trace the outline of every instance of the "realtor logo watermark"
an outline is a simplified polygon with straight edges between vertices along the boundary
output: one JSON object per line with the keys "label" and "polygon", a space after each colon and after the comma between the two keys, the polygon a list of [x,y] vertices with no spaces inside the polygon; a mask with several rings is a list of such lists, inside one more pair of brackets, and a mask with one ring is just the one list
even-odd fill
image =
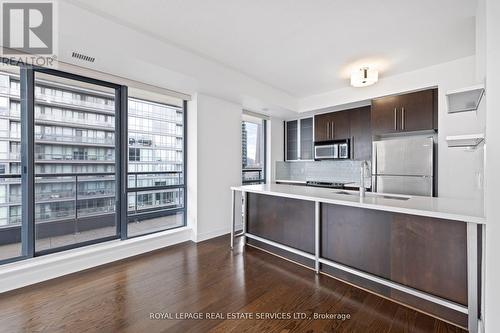
{"label": "realtor logo watermark", "polygon": [[55,57],[55,7],[54,2],[50,1],[29,2],[9,1],[2,1],[2,12],[1,16],[2,20],[2,55],[15,61],[44,67],[53,66]]}

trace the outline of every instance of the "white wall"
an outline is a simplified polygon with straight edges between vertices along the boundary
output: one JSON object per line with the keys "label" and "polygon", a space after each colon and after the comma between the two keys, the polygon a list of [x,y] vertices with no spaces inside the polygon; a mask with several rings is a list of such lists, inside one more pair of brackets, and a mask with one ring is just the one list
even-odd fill
{"label": "white wall", "polygon": [[[196,124],[188,124],[188,130],[197,132],[196,139],[188,138],[188,154],[191,158],[188,162],[188,169],[192,172],[187,174],[189,191],[188,208],[188,224],[194,228],[194,240],[199,241],[229,233],[231,217],[231,196],[230,187],[241,185],[241,125],[242,109],[241,105],[236,104],[207,95],[197,94],[191,104],[195,103],[196,107],[188,110],[188,123],[190,120]],[[193,162],[196,170],[189,167]],[[195,172],[196,176],[191,175]]]}
{"label": "white wall", "polygon": [[498,173],[500,169],[500,46],[500,0],[486,0],[485,16],[486,20],[486,91],[487,95],[486,106],[487,121],[486,132],[487,143],[486,166],[486,179],[485,196],[487,224],[486,229],[486,288],[485,293],[486,311],[485,318],[486,332],[500,332],[500,267],[499,263],[500,245],[500,211],[499,200],[500,178]]}
{"label": "white wall", "polygon": [[486,0],[478,0],[477,3],[475,28],[476,38],[476,50],[475,54],[476,58],[476,80],[484,82],[486,75]]}
{"label": "white wall", "polygon": [[300,110],[307,111],[352,103],[377,97],[437,86],[439,90],[438,101],[439,122],[438,145],[438,186],[439,196],[466,198],[482,200],[483,190],[478,179],[482,177],[483,171],[483,150],[481,149],[472,152],[447,148],[445,137],[449,135],[483,133],[485,125],[485,110],[484,103],[477,113],[471,112],[456,114],[447,114],[446,100],[445,93],[450,90],[466,87],[477,83],[476,74],[476,57],[468,57],[391,77],[382,77],[378,83],[372,86],[364,88],[355,88],[351,87],[302,99],[299,103]]}
{"label": "white wall", "polygon": [[268,158],[268,167],[269,173],[268,182],[273,182],[277,179],[275,178],[276,172],[275,167],[277,161],[284,161],[284,130],[283,119],[279,118],[272,118],[269,120],[268,145],[268,151],[269,149]]}
{"label": "white wall", "polygon": [[198,219],[198,187],[197,189],[198,181],[198,130],[198,95],[194,94],[191,101],[188,102],[187,119],[187,133],[188,131],[186,146],[187,144],[187,159],[186,163],[187,179],[186,183],[187,193],[187,203],[186,207],[187,211],[187,226],[191,228],[192,232],[191,240],[196,240],[197,225]]}

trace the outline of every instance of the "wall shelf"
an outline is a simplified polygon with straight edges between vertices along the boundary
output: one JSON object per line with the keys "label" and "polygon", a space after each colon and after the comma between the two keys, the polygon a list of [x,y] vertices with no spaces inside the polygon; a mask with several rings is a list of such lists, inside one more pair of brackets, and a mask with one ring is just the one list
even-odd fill
{"label": "wall shelf", "polygon": [[446,139],[449,148],[450,147],[469,148],[473,149],[475,148],[481,143],[485,140],[485,135],[481,133],[481,134],[456,135],[454,136],[447,136]]}
{"label": "wall shelf", "polygon": [[483,84],[477,85],[465,88],[449,91],[446,93],[448,105],[448,113],[455,113],[471,111],[476,111],[478,108],[485,91],[485,88]]}

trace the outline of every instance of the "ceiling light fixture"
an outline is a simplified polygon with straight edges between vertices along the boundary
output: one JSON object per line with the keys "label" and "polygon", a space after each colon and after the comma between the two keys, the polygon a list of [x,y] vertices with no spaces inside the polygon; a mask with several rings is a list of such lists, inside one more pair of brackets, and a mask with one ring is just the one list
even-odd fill
{"label": "ceiling light fixture", "polygon": [[378,71],[375,69],[368,67],[363,67],[355,69],[351,72],[351,85],[354,87],[363,87],[371,85],[377,82],[378,80]]}

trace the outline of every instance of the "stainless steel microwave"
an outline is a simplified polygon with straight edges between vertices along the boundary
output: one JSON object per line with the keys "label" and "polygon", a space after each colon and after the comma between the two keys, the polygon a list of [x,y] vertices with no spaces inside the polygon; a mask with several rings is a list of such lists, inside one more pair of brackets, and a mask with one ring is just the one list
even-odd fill
{"label": "stainless steel microwave", "polygon": [[315,155],[314,156],[315,160],[338,159],[350,159],[349,144],[348,140],[344,141],[338,142],[316,143],[314,147],[314,151]]}

